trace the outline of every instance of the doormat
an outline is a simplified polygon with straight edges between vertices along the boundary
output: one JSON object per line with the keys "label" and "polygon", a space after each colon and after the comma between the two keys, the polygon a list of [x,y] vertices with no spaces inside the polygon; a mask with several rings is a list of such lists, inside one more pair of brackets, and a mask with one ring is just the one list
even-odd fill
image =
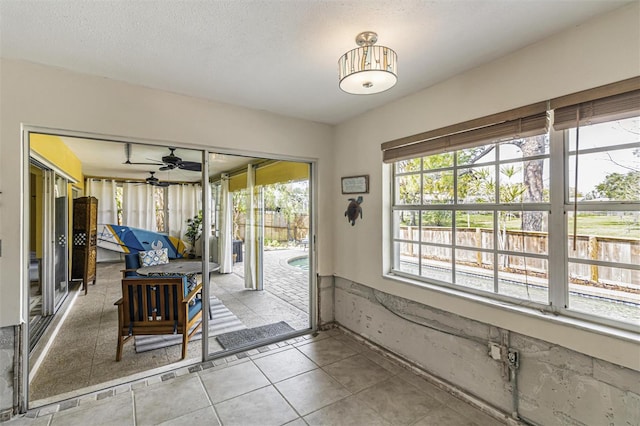
{"label": "doormat", "polygon": [[285,322],[280,322],[252,328],[235,331],[226,333],[216,336],[216,339],[224,349],[228,350],[243,347],[260,340],[277,337],[294,331],[294,329]]}
{"label": "doormat", "polygon": [[[208,323],[209,332],[209,336],[213,336],[234,331],[247,328],[220,300],[212,296],[210,300],[211,318]],[[165,347],[182,344],[182,334],[171,335],[159,335],[135,336],[134,340],[135,344],[135,349],[137,353],[148,351]],[[189,339],[191,341],[202,339],[201,329]],[[207,311],[203,311],[203,315],[208,315]]]}

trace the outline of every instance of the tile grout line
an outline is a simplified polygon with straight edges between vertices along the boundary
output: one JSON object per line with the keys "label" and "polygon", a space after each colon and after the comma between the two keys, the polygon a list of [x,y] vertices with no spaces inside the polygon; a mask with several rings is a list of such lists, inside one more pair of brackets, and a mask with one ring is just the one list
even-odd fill
{"label": "tile grout line", "polygon": [[[230,356],[222,359],[224,363],[216,365],[212,361],[203,362],[190,366],[182,367],[169,373],[158,374],[140,381],[144,384],[135,389],[151,386],[150,380],[161,376],[161,383],[166,382],[179,377],[184,377],[195,374],[198,376],[199,383],[202,386],[210,406],[212,407],[218,421],[222,424],[222,421],[206,388],[200,373],[212,368],[218,367],[221,370],[250,361],[267,380],[269,384],[250,391],[251,392],[270,386],[274,387],[276,391],[280,395],[303,422],[304,418],[280,391],[277,387],[275,382],[269,378],[261,368],[256,364],[256,360],[271,355],[275,355],[287,351],[291,348],[297,349],[297,353],[301,354],[317,367],[313,370],[319,369],[327,374],[350,394],[343,397],[338,400],[316,409],[306,414],[308,416],[331,405],[344,400],[352,396],[360,394],[364,389],[357,392],[352,392],[307,356],[304,352],[300,351],[299,346],[287,342],[286,347],[279,347],[277,352],[260,352],[256,355],[265,355],[254,359],[252,355],[247,355],[249,351]],[[47,424],[51,424],[53,417],[59,412],[79,405],[81,398],[77,398],[74,406],[70,399],[69,404],[60,403],[57,407],[50,407],[54,410],[44,410],[48,412],[38,417],[43,417],[50,414]],[[344,344],[343,340],[335,338],[339,335],[332,335],[319,339],[314,339],[311,334],[302,336],[302,340],[309,344],[325,340],[332,340]],[[365,357],[370,361],[384,369],[389,373],[389,379],[394,378],[398,378],[415,388],[422,393],[426,393],[416,385],[401,378],[401,373],[390,371],[375,361]],[[135,394],[133,386],[136,382],[129,385],[127,392],[131,393],[132,402],[134,413],[134,426],[138,423],[137,414],[135,410]],[[108,391],[98,395],[104,395],[103,399],[122,394],[124,392],[117,392],[117,386]],[[411,369],[401,368],[399,371],[416,374]],[[277,383],[296,377],[302,374],[308,373],[308,371],[281,380]],[[348,359],[357,355],[364,356],[361,352],[355,353],[343,359]],[[469,419],[465,413],[454,410],[462,416]],[[386,357],[382,357],[383,360],[396,364]],[[439,405],[443,407],[448,407],[444,404],[436,399]],[[416,419],[414,423],[419,421],[428,415]],[[208,363],[212,365],[203,368],[202,365]],[[375,355],[380,356],[376,351],[370,351]],[[296,340],[299,344],[301,339],[289,339]],[[237,356],[243,354],[247,356]],[[235,396],[230,400],[239,396]]]}
{"label": "tile grout line", "polygon": [[[276,392],[278,393],[293,411],[297,414],[299,419],[306,423],[302,415],[290,402],[282,393],[278,388],[274,382],[262,371],[258,365],[255,365],[267,379]],[[301,373],[282,380],[280,382],[287,380],[293,377],[296,377],[305,373]],[[294,350],[296,350],[304,356],[296,347],[292,346]],[[313,363],[318,367],[316,369],[321,368],[317,364]],[[312,362],[314,361],[309,360]],[[309,370],[312,371],[314,370]]]}
{"label": "tile grout line", "polygon": [[136,402],[135,398],[135,394],[133,391],[133,389],[130,390],[131,396],[131,401],[133,413],[133,426],[136,426],[138,422],[137,415]]}
{"label": "tile grout line", "polygon": [[[222,425],[222,420],[214,404],[204,383],[200,374],[196,372],[196,375],[203,390],[204,390],[206,397],[209,402],[210,406],[214,413],[219,424]],[[224,367],[227,368],[229,367]]]}

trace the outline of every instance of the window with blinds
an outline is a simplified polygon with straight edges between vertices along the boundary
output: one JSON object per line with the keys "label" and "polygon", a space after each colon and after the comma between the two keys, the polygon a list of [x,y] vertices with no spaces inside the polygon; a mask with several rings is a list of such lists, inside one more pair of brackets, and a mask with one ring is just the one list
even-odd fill
{"label": "window with blinds", "polygon": [[393,180],[391,274],[468,292],[628,328],[636,327],[640,319],[640,77],[396,140],[382,144],[383,161],[393,165]]}

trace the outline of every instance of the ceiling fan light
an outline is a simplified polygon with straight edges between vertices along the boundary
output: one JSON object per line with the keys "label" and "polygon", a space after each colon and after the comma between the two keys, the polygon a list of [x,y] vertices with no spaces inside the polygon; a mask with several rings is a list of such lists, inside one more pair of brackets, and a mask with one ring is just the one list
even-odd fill
{"label": "ceiling fan light", "polygon": [[351,94],[371,94],[383,92],[394,86],[397,82],[397,53],[386,46],[375,46],[377,39],[377,34],[373,32],[362,32],[356,38],[356,42],[360,47],[347,52],[338,59],[339,83],[340,89]]}

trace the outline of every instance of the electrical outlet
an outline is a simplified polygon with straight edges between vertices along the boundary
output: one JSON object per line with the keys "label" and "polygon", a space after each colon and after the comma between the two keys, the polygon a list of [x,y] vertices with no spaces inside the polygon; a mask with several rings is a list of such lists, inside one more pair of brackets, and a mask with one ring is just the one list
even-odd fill
{"label": "electrical outlet", "polygon": [[489,342],[489,355],[492,359],[497,360],[501,360],[501,348],[499,344],[491,342]]}
{"label": "electrical outlet", "polygon": [[513,349],[509,349],[508,352],[507,356],[507,360],[509,364],[510,367],[517,369],[519,366],[519,353],[517,350]]}

